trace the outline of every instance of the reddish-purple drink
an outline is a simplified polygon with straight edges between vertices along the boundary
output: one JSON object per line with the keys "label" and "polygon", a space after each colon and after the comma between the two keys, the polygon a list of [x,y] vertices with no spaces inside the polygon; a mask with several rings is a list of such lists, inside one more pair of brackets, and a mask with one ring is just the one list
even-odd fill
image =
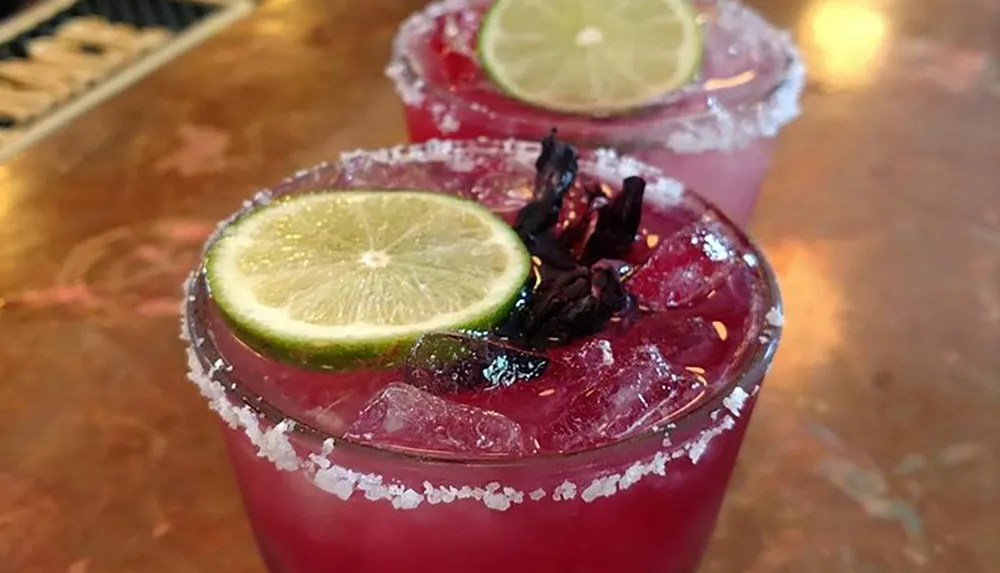
{"label": "reddish-purple drink", "polygon": [[[647,165],[604,151],[580,153],[580,175],[564,200],[559,226],[567,228],[585,212],[589,192],[619,190],[625,177],[639,175],[647,180],[640,232],[621,257],[631,303],[595,333],[576,336],[545,348],[526,348],[459,333],[425,336],[402,366],[336,372],[308,369],[263,355],[242,342],[223,319],[200,271],[189,280],[184,334],[189,341],[190,376],[225,422],[224,435],[248,514],[267,565],[273,573],[493,572],[693,573],[711,534],[758,391],[777,345],[781,319],[779,296],[770,268],[741,231],[709,205]],[[338,162],[309,170],[258,196],[248,210],[278,197],[328,189],[422,189],[474,198],[513,224],[531,196],[539,145],[512,141],[444,142],[346,155]],[[459,372],[440,360],[442,345],[459,344],[467,361]]]}
{"label": "reddish-purple drink", "polygon": [[704,0],[693,2],[704,31],[703,66],[700,76],[689,86],[633,113],[606,117],[559,113],[530,105],[503,94],[484,73],[475,48],[478,27],[492,0],[447,0],[435,2],[406,20],[397,34],[393,57],[387,69],[404,104],[410,139],[418,142],[436,138],[465,139],[480,137],[538,139],[554,124],[562,136],[586,146],[612,148],[640,159],[671,175],[712,201],[741,226],[748,221],[769,166],[775,134],[798,114],[798,97],[805,80],[801,61],[787,34],[776,30],[751,10],[732,0]]}

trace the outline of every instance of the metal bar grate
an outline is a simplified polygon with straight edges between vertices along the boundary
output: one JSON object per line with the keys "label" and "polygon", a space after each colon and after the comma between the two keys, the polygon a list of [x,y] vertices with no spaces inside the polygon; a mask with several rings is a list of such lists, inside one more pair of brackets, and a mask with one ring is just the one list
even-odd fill
{"label": "metal bar grate", "polygon": [[255,5],[252,0],[47,0],[36,4],[0,24],[0,161],[9,157],[140,78],[249,12]]}

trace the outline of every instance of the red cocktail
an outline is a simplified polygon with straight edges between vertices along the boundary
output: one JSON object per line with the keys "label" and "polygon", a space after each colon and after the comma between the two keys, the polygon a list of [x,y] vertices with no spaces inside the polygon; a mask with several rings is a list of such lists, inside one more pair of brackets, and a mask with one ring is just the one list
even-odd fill
{"label": "red cocktail", "polygon": [[609,147],[657,167],[714,202],[737,223],[747,223],[769,165],[775,134],[798,114],[798,100],[805,76],[799,55],[786,33],[775,30],[756,13],[732,0],[703,0],[695,3],[704,39],[701,73],[692,84],[658,102],[628,114],[603,117],[557,113],[534,107],[504,95],[487,77],[478,60],[475,43],[482,16],[492,2],[485,0],[447,0],[431,4],[405,21],[396,36],[393,56],[387,72],[404,104],[410,137],[417,142],[435,138],[464,139],[479,137],[538,139],[553,125],[567,139],[591,147]]}
{"label": "red cocktail", "polygon": [[[203,268],[189,279],[183,334],[188,341],[189,374],[224,422],[223,432],[248,514],[267,565],[273,573],[385,572],[692,573],[710,537],[760,385],[777,346],[781,319],[779,295],[771,271],[755,246],[723,215],[653,167],[605,151],[580,153],[578,175],[564,198],[558,226],[564,234],[595,204],[615,205],[615,188],[635,188],[637,174],[645,179],[641,227],[615,263],[594,261],[583,299],[600,290],[597,271],[620,273],[629,297],[597,331],[563,337],[558,329],[545,332],[551,343],[532,348],[455,332],[424,336],[401,366],[333,371],[310,369],[251,350],[229,327],[207,287]],[[410,147],[347,154],[338,161],[309,170],[256,197],[244,211],[283,197],[328,189],[422,189],[472,198],[519,227],[535,186],[538,145],[513,141],[435,142]],[[458,346],[462,364],[442,359],[443,351]],[[578,283],[569,281],[557,294],[571,292]]]}

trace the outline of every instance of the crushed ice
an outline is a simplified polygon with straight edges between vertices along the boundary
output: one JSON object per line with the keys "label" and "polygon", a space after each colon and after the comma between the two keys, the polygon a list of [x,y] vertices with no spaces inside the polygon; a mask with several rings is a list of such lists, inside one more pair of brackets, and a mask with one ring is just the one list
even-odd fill
{"label": "crushed ice", "polygon": [[655,310],[674,308],[687,305],[708,295],[727,280],[737,259],[724,236],[725,231],[717,221],[703,218],[658,244],[647,262],[635,272],[629,282],[629,289],[645,307]]}
{"label": "crushed ice", "polygon": [[[728,414],[680,450],[657,452],[650,460],[637,462],[620,474],[602,476],[580,485],[567,479],[555,488],[550,497],[541,487],[528,493],[496,483],[481,487],[466,485],[435,485],[425,481],[422,491],[387,481],[382,476],[358,472],[332,463],[328,458],[335,450],[335,440],[328,438],[322,444],[320,452],[303,458],[298,455],[287,436],[295,428],[290,421],[278,423],[268,430],[261,430],[260,420],[247,406],[234,404],[227,396],[222,384],[214,379],[198,357],[194,348],[188,347],[189,378],[208,400],[211,407],[233,428],[242,428],[251,444],[255,446],[260,457],[270,460],[279,470],[307,472],[316,486],[344,500],[351,498],[356,493],[371,501],[387,501],[393,508],[402,510],[413,509],[424,503],[450,503],[461,500],[476,500],[491,510],[504,511],[512,505],[525,502],[566,501],[580,497],[587,502],[611,495],[651,475],[664,476],[671,459],[678,459],[677,452],[697,464],[713,439],[735,426],[735,419]],[[745,397],[730,403],[737,411],[745,405]],[[191,332],[184,319],[183,331]],[[745,393],[740,387],[733,391]],[[212,368],[217,374],[223,370]],[[190,288],[192,277],[185,288]]]}
{"label": "crushed ice", "polygon": [[471,454],[500,454],[516,456],[526,452],[520,425],[501,414],[450,401],[407,384],[393,383],[386,387],[370,400],[345,435],[349,440],[373,444],[389,444],[418,451],[448,452]]}

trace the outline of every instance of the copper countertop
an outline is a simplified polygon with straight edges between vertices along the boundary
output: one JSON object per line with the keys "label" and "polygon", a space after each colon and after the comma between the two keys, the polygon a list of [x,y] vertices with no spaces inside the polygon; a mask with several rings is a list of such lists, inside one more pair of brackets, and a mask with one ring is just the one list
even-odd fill
{"label": "copper countertop", "polygon": [[[784,342],[757,411],[704,573],[811,573],[996,572],[1000,562],[1000,252],[1000,6],[989,0],[787,0],[755,3],[771,18],[795,31],[812,70],[802,118],[782,133],[775,163],[751,229],[769,253],[784,286],[787,326]],[[262,573],[212,414],[188,382],[176,318],[180,283],[209,228],[252,190],[348,148],[398,143],[405,139],[401,108],[382,71],[396,24],[421,3],[415,0],[275,0],[0,168],[0,571],[0,573]]]}

